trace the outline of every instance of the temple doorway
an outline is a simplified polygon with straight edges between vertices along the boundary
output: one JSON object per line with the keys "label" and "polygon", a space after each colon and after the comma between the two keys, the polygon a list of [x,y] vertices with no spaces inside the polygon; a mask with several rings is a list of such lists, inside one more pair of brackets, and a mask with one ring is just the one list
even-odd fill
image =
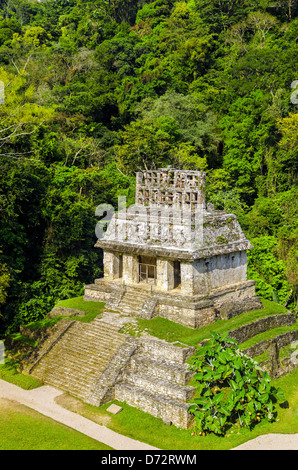
{"label": "temple doorway", "polygon": [[139,256],[139,282],[154,284],[156,283],[156,258],[152,257],[144,256]]}

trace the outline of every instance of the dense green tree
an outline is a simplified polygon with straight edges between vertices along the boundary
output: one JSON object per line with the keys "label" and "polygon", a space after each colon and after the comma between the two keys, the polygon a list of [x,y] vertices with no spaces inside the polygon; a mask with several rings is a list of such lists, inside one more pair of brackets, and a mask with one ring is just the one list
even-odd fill
{"label": "dense green tree", "polygon": [[257,193],[258,186],[266,170],[265,154],[268,147],[273,144],[274,138],[276,135],[276,124],[273,116],[266,112],[269,106],[268,97],[261,90],[257,90],[242,98],[238,98],[232,105],[229,113],[221,119],[221,123],[224,135],[224,148],[223,167],[229,171],[236,185],[241,191],[246,202],[252,203]]}
{"label": "dense green tree", "polygon": [[134,201],[133,186],[135,170],[171,165],[181,168],[204,169],[207,173],[207,198],[216,208],[236,213],[247,235],[256,244],[249,257],[249,275],[257,281],[258,291],[267,298],[273,298],[296,309],[298,293],[297,254],[297,104],[293,97],[295,92],[298,22],[298,0],[292,0],[187,0],[0,0],[0,212],[0,276],[1,330],[18,328],[19,324],[45,315],[58,299],[80,294],[84,284],[100,274],[102,259],[99,251],[94,249],[97,204],[109,203],[116,207],[118,195],[126,195],[130,204]]}

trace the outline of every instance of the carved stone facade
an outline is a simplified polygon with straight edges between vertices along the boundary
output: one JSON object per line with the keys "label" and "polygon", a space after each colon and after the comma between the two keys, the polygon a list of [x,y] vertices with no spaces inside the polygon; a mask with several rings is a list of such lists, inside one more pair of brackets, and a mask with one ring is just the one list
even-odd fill
{"label": "carved stone facade", "polygon": [[[253,247],[244,235],[235,215],[213,210],[212,205],[205,205],[205,185],[206,175],[198,171],[186,171],[169,168],[155,171],[138,172],[136,179],[136,204],[114,215],[103,238],[96,243],[96,247],[102,248],[104,252],[104,278],[96,280],[94,285],[86,286],[85,299],[105,301],[121,290],[124,298],[131,287],[136,287],[156,300],[156,307],[152,315],[160,315],[187,326],[197,328],[213,322],[220,316],[221,306],[230,302],[237,305],[238,312],[247,310],[246,300],[255,297],[254,281],[247,281],[247,250]],[[146,315],[142,304],[133,311],[136,317],[142,309],[142,316]]]}

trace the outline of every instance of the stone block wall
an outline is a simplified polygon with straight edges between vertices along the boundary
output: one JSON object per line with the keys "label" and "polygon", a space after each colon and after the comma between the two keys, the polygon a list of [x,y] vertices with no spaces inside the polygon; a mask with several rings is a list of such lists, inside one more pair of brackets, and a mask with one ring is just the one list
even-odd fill
{"label": "stone block wall", "polygon": [[156,283],[158,289],[162,291],[168,291],[173,289],[174,287],[174,261],[167,260],[158,258],[156,261],[156,274],[157,278]]}
{"label": "stone block wall", "polygon": [[233,285],[239,282],[247,281],[247,255],[245,251],[240,251],[240,252],[218,255],[213,257],[196,260],[193,264],[193,294],[204,294],[227,285]]}
{"label": "stone block wall", "polygon": [[174,170],[176,169],[161,169],[142,172],[138,172],[136,176],[136,205],[162,207],[174,207],[179,208],[183,206],[188,206],[192,208],[205,204],[205,184],[206,176],[204,172],[194,171]]}
{"label": "stone block wall", "polygon": [[280,326],[289,325],[293,325],[296,321],[294,315],[289,313],[290,314],[283,314],[273,315],[255,321],[238,328],[238,329],[229,333],[230,337],[241,343],[256,335],[264,332],[270,329],[276,328]]}
{"label": "stone block wall", "polygon": [[184,303],[180,305],[169,300],[164,300],[159,302],[158,315],[169,320],[183,325],[192,328],[198,328],[214,323],[216,320],[216,314],[214,308],[213,302],[206,301],[200,306],[193,305]]}

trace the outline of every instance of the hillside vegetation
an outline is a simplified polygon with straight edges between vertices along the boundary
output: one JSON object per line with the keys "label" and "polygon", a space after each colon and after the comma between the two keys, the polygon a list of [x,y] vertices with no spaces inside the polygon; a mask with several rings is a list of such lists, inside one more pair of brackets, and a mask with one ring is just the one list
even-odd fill
{"label": "hillside vegetation", "polygon": [[0,334],[16,331],[19,325],[41,319],[60,300],[82,295],[82,287],[102,274],[101,252],[94,250],[96,217],[95,210],[100,203],[110,203],[117,209],[117,196],[126,195],[128,205],[133,202],[136,170],[172,165],[179,168],[204,170],[207,174],[207,201],[237,215],[246,235],[254,245],[249,257],[249,278],[257,281],[257,294],[297,311],[298,279],[297,265],[298,243],[297,204],[298,108],[297,72],[298,34],[298,0],[292,0],[193,0],[185,1],[163,0],[94,0],[0,0],[0,157],[1,162],[0,185]]}

